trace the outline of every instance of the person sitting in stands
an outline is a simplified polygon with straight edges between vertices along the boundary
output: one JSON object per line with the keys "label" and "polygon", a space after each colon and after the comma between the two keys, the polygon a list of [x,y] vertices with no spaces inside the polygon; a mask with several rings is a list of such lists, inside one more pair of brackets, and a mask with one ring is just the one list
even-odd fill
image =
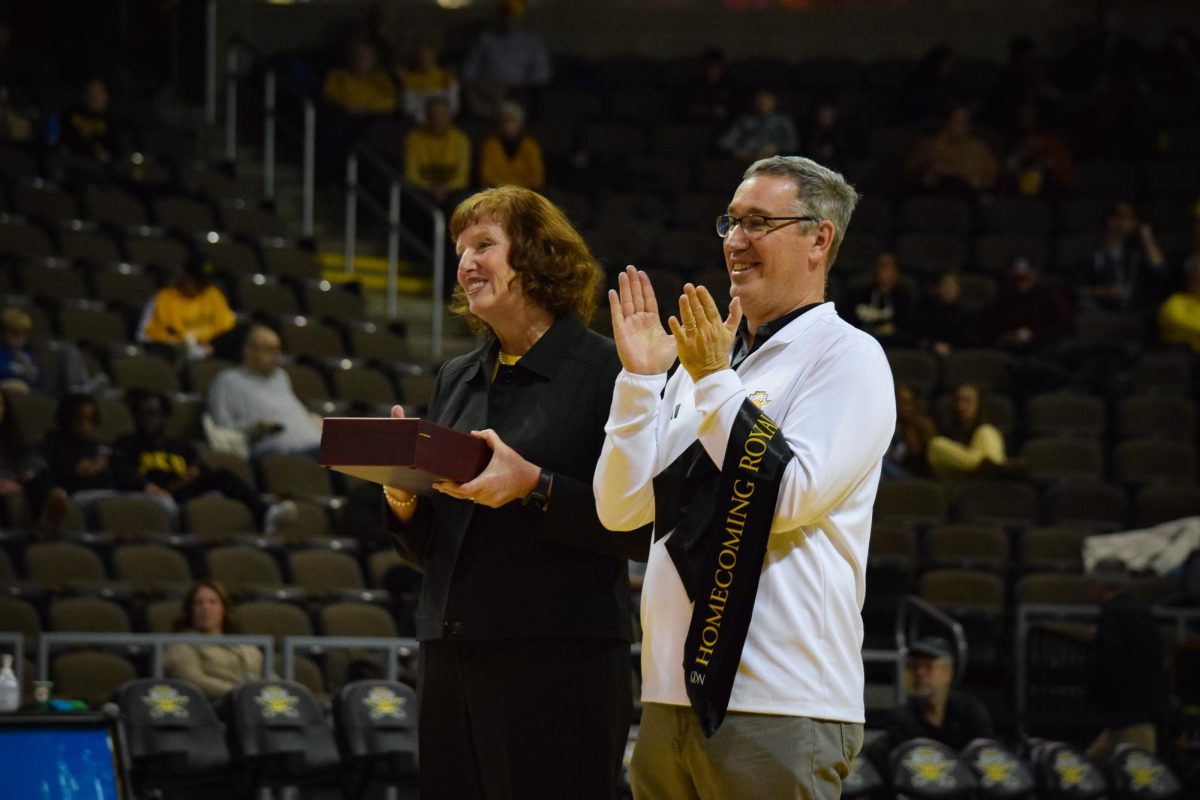
{"label": "person sitting in stands", "polygon": [[955,655],[949,642],[941,637],[929,635],[910,645],[908,666],[911,674],[912,688],[906,702],[893,711],[886,730],[889,748],[918,737],[931,738],[959,751],[975,738],[992,738],[995,734],[991,717],[986,706],[971,694],[953,689],[955,670]]}
{"label": "person sitting in stands", "polygon": [[916,322],[919,344],[941,358],[946,358],[957,348],[971,346],[974,342],[974,322],[961,300],[961,287],[958,277],[952,272],[945,272],[937,279],[931,292],[922,304]]}
{"label": "person sitting in stands", "polygon": [[1167,273],[1165,257],[1149,224],[1140,223],[1135,209],[1129,202],[1117,202],[1108,209],[1099,241],[1094,250],[1075,264],[1073,284],[1077,289],[1080,309],[1115,311],[1143,311],[1149,302],[1156,300]]}
{"label": "person sitting in stands", "polygon": [[1184,290],[1172,294],[1161,306],[1158,313],[1158,323],[1161,342],[1166,343],[1177,343],[1186,345],[1196,352],[1200,354],[1200,252],[1189,257],[1184,265],[1186,284]]}
{"label": "person sitting in stands", "polygon": [[495,115],[500,102],[512,92],[536,90],[550,83],[553,73],[551,57],[542,38],[538,33],[520,25],[526,9],[524,0],[504,0],[500,6],[498,27],[482,32],[467,54],[461,72],[468,89],[469,108],[477,115],[490,118]]}
{"label": "person sitting in stands", "polygon": [[119,134],[109,114],[109,96],[106,84],[102,80],[94,78],[85,84],[83,105],[66,113],[62,131],[63,143],[80,154],[92,157],[105,165],[122,152]]}
{"label": "person sitting in stands", "polygon": [[983,313],[980,326],[982,341],[987,345],[1023,355],[1035,352],[1053,343],[1069,331],[1072,321],[1071,309],[1066,299],[1056,288],[1042,283],[1038,272],[1028,258],[1019,257],[1014,259],[1010,267],[1007,284],[990,307]]}
{"label": "person sitting in stands", "polygon": [[500,106],[496,133],[488,137],[481,146],[480,165],[480,179],[483,186],[490,187],[505,185],[515,185],[534,190],[541,190],[545,183],[545,170],[541,148],[536,139],[526,133],[524,128],[525,118],[524,112],[518,104],[506,100]]}
{"label": "person sitting in stands", "polygon": [[377,52],[366,39],[354,38],[347,44],[347,66],[332,69],[326,76],[322,90],[324,98],[333,106],[345,114],[355,117],[392,114],[399,108],[399,93],[396,85],[385,69],[380,66]]}
{"label": "person sitting in stands", "polygon": [[[171,644],[164,649],[164,673],[167,677],[185,680],[196,685],[210,701],[219,701],[232,689],[244,681],[266,678],[263,672],[263,655],[260,649],[250,645],[190,644]],[[232,617],[233,608],[229,595],[222,585],[212,580],[203,580],[193,585],[183,599],[174,630],[179,633],[196,633],[215,636],[235,634],[239,631]]]}
{"label": "person sitting in stands", "polygon": [[[19,420],[10,405],[8,393],[0,390],[0,508],[2,512],[0,519],[6,524],[14,527],[23,522],[18,515],[21,509],[14,507],[14,499],[18,502],[26,498],[26,485],[45,468],[45,462],[30,444],[23,431]],[[29,514],[28,503],[24,514]]]}
{"label": "person sitting in stands", "polygon": [[930,467],[935,475],[942,478],[959,478],[971,475],[980,471],[1004,465],[1006,461],[1005,445],[1003,436],[998,429],[987,421],[983,410],[979,389],[972,384],[962,384],[954,391],[951,415],[951,426],[945,435],[934,436],[928,443],[928,458]]}
{"label": "person sitting in stands", "polygon": [[278,333],[263,325],[255,325],[247,333],[241,366],[223,370],[215,376],[208,393],[208,409],[217,425],[243,432],[247,436],[252,456],[256,457],[276,453],[294,453],[316,457],[320,439],[320,431],[317,423],[293,391],[288,373],[281,366],[282,344]]}
{"label": "person sitting in stands", "polygon": [[41,378],[41,372],[35,356],[28,346],[30,332],[33,325],[31,317],[20,308],[8,307],[0,315],[0,328],[2,332],[0,342],[0,384],[18,384],[28,390],[38,386]]}
{"label": "person sitting in stands", "polygon": [[754,97],[753,112],[739,117],[718,141],[718,149],[740,160],[753,160],[779,155],[793,155],[798,145],[798,136],[792,117],[777,110],[778,100],[773,92],[764,89],[757,92]]}
{"label": "person sitting in stands", "polygon": [[911,326],[913,322],[913,302],[908,287],[901,283],[901,272],[895,256],[892,252],[881,252],[877,258],[872,283],[848,294],[846,305],[846,317],[852,324],[869,333],[886,345],[898,346],[908,344],[911,339]]}
{"label": "person sitting in stands", "polygon": [[410,131],[405,139],[405,176],[408,181],[423,191],[438,205],[446,205],[451,199],[452,194],[466,189],[469,181],[471,152],[470,142],[465,133],[455,125],[449,105],[444,98],[436,96],[427,100],[425,124]]}
{"label": "person sitting in stands", "polygon": [[188,260],[181,275],[171,284],[157,291],[148,303],[143,313],[137,336],[138,341],[153,345],[162,345],[173,356],[177,348],[185,347],[189,357],[198,358],[212,355],[214,339],[234,329],[237,320],[222,290],[212,282],[213,267],[211,262],[198,255],[192,255]]}
{"label": "person sitting in stands", "polygon": [[933,136],[918,142],[908,160],[908,169],[920,186],[926,189],[965,190],[972,194],[991,190],[999,175],[1000,164],[988,145],[971,131],[971,112],[968,106],[959,103],[950,111],[941,129]]}
{"label": "person sitting in stands", "polygon": [[294,513],[295,505],[287,500],[269,507],[255,489],[229,470],[209,468],[200,461],[198,452],[190,442],[168,436],[165,428],[171,412],[171,403],[165,394],[149,390],[135,389],[128,392],[126,399],[134,421],[135,432],[120,438],[114,442],[113,464],[118,488],[128,491],[140,491],[162,498],[171,498],[178,506],[213,491],[241,502],[249,508],[263,531],[273,533],[281,513]]}
{"label": "person sitting in stands", "polygon": [[897,415],[895,432],[890,446],[883,459],[883,476],[889,478],[902,478],[924,476],[928,471],[928,444],[937,433],[936,425],[924,411],[914,389],[906,384],[898,384],[895,389]]}
{"label": "person sitting in stands", "polygon": [[437,53],[432,44],[424,42],[417,47],[412,68],[400,68],[399,73],[404,85],[403,104],[405,114],[419,124],[426,122],[425,114],[427,101],[433,97],[441,97],[446,101],[453,116],[460,112],[460,91],[458,79],[453,72],[440,66],[437,59]]}

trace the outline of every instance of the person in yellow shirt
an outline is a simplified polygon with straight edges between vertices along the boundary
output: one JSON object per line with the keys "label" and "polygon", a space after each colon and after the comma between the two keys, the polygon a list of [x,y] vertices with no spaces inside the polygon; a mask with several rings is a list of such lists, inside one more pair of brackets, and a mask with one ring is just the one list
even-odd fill
{"label": "person in yellow shirt", "polygon": [[137,337],[140,342],[155,345],[165,345],[175,348],[186,345],[190,357],[204,357],[211,355],[213,339],[235,328],[236,318],[221,290],[211,282],[212,262],[196,257],[189,260],[181,276],[170,285],[160,289],[148,303],[142,317]]}
{"label": "person in yellow shirt", "polygon": [[369,42],[355,39],[348,45],[348,66],[330,70],[324,81],[323,94],[327,101],[351,116],[384,115],[394,113],[399,107],[399,93],[396,85],[388,74],[380,65],[376,52]]}
{"label": "person in yellow shirt", "polygon": [[1172,294],[1161,306],[1158,315],[1160,338],[1165,343],[1179,343],[1188,345],[1193,351],[1200,352],[1200,252],[1188,258],[1184,265],[1186,285],[1184,290]]}
{"label": "person in yellow shirt", "polygon": [[471,153],[470,141],[464,132],[453,124],[453,115],[445,98],[433,96],[426,103],[426,123],[409,132],[405,141],[405,176],[407,181],[424,191],[436,204],[445,205],[453,193],[464,190],[468,187]]}
{"label": "person in yellow shirt", "polygon": [[537,141],[524,130],[525,116],[521,107],[514,102],[504,101],[499,108],[497,132],[486,139],[481,147],[480,162],[480,180],[483,186],[490,187],[505,185],[515,185],[537,191],[541,190],[545,183],[545,170],[541,147]]}

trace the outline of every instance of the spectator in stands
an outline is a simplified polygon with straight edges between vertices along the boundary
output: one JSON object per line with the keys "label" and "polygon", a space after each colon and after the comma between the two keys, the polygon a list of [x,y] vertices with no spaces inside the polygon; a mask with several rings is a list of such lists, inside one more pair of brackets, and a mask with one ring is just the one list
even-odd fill
{"label": "spectator in stands", "polygon": [[[171,644],[164,649],[164,673],[167,677],[185,680],[194,684],[213,702],[220,700],[232,689],[244,681],[268,678],[263,672],[263,655],[259,648],[249,645]],[[215,636],[237,634],[238,628],[232,617],[233,607],[229,594],[220,583],[205,579],[193,585],[183,599],[174,630],[180,633],[195,633]]]}
{"label": "spectator in stands", "polygon": [[1105,726],[1087,750],[1087,756],[1095,762],[1105,762],[1119,744],[1127,743],[1156,752],[1156,725],[1167,705],[1167,680],[1164,668],[1164,649],[1155,618],[1145,603],[1128,593],[1128,576],[1125,564],[1118,559],[1102,559],[1095,564],[1089,576],[1093,599],[1100,606],[1089,685],[1089,702],[1105,717]]}
{"label": "spectator in stands", "polygon": [[[73,501],[85,514],[96,501],[120,493],[111,464],[112,447],[97,436],[100,415],[97,403],[90,395],[74,394],[60,398],[56,412],[56,427],[47,433],[41,445],[41,453],[47,468],[35,476],[26,487],[33,510],[41,509],[41,516],[47,529],[54,530],[61,524],[68,507],[68,500]],[[170,513],[173,509],[174,503],[147,493],[141,495],[161,504]]]}
{"label": "spectator in stands", "polygon": [[364,120],[382,115],[391,115],[399,109],[399,91],[395,83],[379,62],[378,54],[370,42],[354,36],[347,45],[347,65],[329,70],[324,81],[322,93],[326,101],[333,107],[349,117]]}
{"label": "spectator in stands", "polygon": [[[428,418],[483,438],[494,453],[484,473],[467,483],[439,482],[429,497],[385,486],[388,526],[399,554],[424,572],[416,620],[423,664],[419,728],[422,797],[482,797],[494,786],[512,797],[612,798],[630,723],[630,615],[627,559],[644,558],[651,538],[645,527],[631,534],[607,532],[598,520],[591,484],[619,363],[612,342],[589,331],[585,322],[595,307],[601,270],[562,212],[538,194],[508,185],[476,194],[457,207],[449,225],[460,257],[453,309],[488,338],[473,352],[452,360],[441,371]],[[495,735],[519,720],[522,735]]]}
{"label": "spectator in stands", "polygon": [[0,325],[3,337],[0,341],[0,385],[10,386],[16,384],[27,390],[38,386],[42,376],[36,359],[29,346],[29,336],[33,323],[28,313],[18,307],[7,307],[0,315]]}
{"label": "spectator in stands", "polygon": [[443,97],[433,96],[427,102],[425,124],[410,131],[405,139],[405,177],[410,183],[423,191],[440,207],[452,202],[454,193],[467,189],[470,172],[471,144],[465,133],[454,124],[450,107]]}
{"label": "spectator in stands", "polygon": [[974,321],[961,301],[961,286],[957,275],[952,272],[945,272],[939,276],[934,284],[932,292],[928,294],[920,305],[920,312],[917,316],[916,332],[921,347],[928,349],[941,358],[947,358],[955,349],[973,345],[975,341]]}
{"label": "spectator in stands", "polygon": [[1149,223],[1141,223],[1133,205],[1127,202],[1116,202],[1107,210],[1099,241],[1094,250],[1075,264],[1074,281],[1081,309],[1136,312],[1143,310],[1153,301],[1157,300],[1167,272],[1166,260]]}
{"label": "spectator in stands", "polygon": [[776,95],[771,90],[762,89],[755,93],[752,112],[741,116],[722,134],[717,143],[720,150],[740,160],[753,160],[778,155],[794,154],[798,146],[798,136],[794,122],[789,115],[778,111]]}
{"label": "spectator in stands", "polygon": [[118,129],[109,112],[109,95],[105,82],[95,77],[86,83],[82,105],[65,113],[62,128],[63,143],[75,151],[103,163],[108,163],[121,154],[123,149]]}
{"label": "spectator in stands", "polygon": [[982,343],[1020,354],[1030,354],[1055,341],[1069,331],[1072,321],[1071,309],[1065,298],[1058,290],[1041,282],[1039,274],[1027,257],[1016,257],[1011,264],[1006,284],[990,307],[983,313],[980,328]]}
{"label": "spectator in stands", "polygon": [[519,105],[511,101],[504,101],[500,107],[496,132],[485,140],[481,148],[480,161],[480,181],[484,187],[515,185],[534,190],[539,190],[545,185],[545,169],[541,148],[538,141],[524,131],[525,113]]}
{"label": "spectator in stands", "polygon": [[842,164],[845,160],[848,143],[848,135],[841,121],[840,109],[834,100],[826,99],[819,102],[813,112],[811,120],[803,137],[803,150],[807,155],[820,163],[832,165]]}
{"label": "spectator in stands", "polygon": [[889,478],[919,477],[928,473],[928,444],[937,433],[936,425],[921,407],[916,391],[908,384],[898,384],[895,390],[897,415],[895,432],[890,446],[883,459],[883,476]]}
{"label": "spectator in stands", "polygon": [[1184,264],[1185,288],[1172,294],[1161,306],[1158,313],[1159,336],[1162,342],[1184,344],[1200,355],[1200,252],[1190,256]]}
{"label": "spectator in stands", "polygon": [[986,706],[970,693],[953,689],[955,670],[955,654],[949,641],[939,636],[927,636],[910,645],[908,666],[911,674],[912,687],[906,703],[893,711],[887,726],[887,740],[889,749],[909,740],[920,737],[934,739],[959,752],[975,738],[991,738],[995,735],[991,717]]}
{"label": "spectator in stands", "polygon": [[1056,195],[1068,192],[1074,188],[1076,180],[1074,159],[1071,149],[1062,135],[1055,129],[1043,124],[1044,114],[1033,101],[1029,101],[1018,110],[1018,135],[1005,161],[1006,178],[1020,195]]}
{"label": "spectator in stands", "polygon": [[214,341],[221,335],[233,330],[236,324],[236,318],[223,292],[212,280],[213,263],[197,253],[193,253],[186,263],[182,272],[174,282],[156,292],[144,309],[136,338],[154,349],[165,350],[168,357],[173,358],[181,349],[189,358],[202,358],[212,354]]}
{"label": "spectator in stands", "polygon": [[208,391],[208,409],[217,425],[241,431],[247,438],[252,456],[257,457],[277,453],[292,453],[316,457],[320,439],[319,425],[296,396],[287,373],[281,366],[282,343],[278,333],[263,325],[254,325],[247,333],[241,366],[224,370],[217,374]]}
{"label": "spectator in stands", "polygon": [[466,87],[469,108],[477,115],[490,118],[498,111],[499,103],[515,91],[527,93],[548,85],[552,77],[552,63],[547,47],[539,34],[521,25],[525,10],[525,0],[504,0],[501,5],[497,27],[483,32],[468,53],[462,68],[462,74]]}
{"label": "spectator in stands", "polygon": [[393,77],[381,64],[379,53],[372,41],[372,32],[360,32],[347,39],[345,65],[331,69],[325,77],[321,94],[326,102],[318,119],[320,127],[317,138],[316,166],[323,180],[340,179],[344,173],[346,156],[350,149],[374,131],[382,131],[380,137],[385,143],[389,140],[386,120],[392,119],[400,109],[400,89]]}
{"label": "spectator in stands", "polygon": [[989,146],[971,131],[971,109],[965,104],[957,104],[949,112],[941,129],[934,135],[918,141],[909,157],[906,169],[922,189],[958,191],[973,195],[992,189],[999,174],[999,162]]}
{"label": "spectator in stands", "polygon": [[460,112],[460,89],[458,79],[454,72],[439,65],[436,51],[431,43],[423,42],[416,49],[412,67],[407,68],[401,67],[399,73],[404,87],[403,102],[405,114],[417,123],[422,125],[426,120],[425,114],[427,101],[434,96],[444,98],[454,116]]}
{"label": "spectator in stands", "polygon": [[894,253],[886,251],[879,254],[876,261],[872,283],[856,291],[849,292],[845,302],[847,320],[861,329],[870,333],[886,345],[903,346],[911,341],[914,305],[911,292],[901,281],[901,272]]}
{"label": "spectator in stands", "polygon": [[287,500],[269,507],[256,490],[230,470],[211,468],[201,462],[196,448],[188,441],[168,436],[166,428],[172,409],[169,397],[159,392],[134,388],[125,397],[135,424],[135,432],[117,439],[113,447],[113,466],[118,488],[125,491],[137,491],[172,500],[178,507],[195,498],[215,492],[243,503],[253,513],[260,530],[273,534],[281,515],[295,515],[295,504]]}
{"label": "spectator in stands", "polygon": [[729,120],[734,98],[734,88],[727,75],[725,56],[719,48],[709,47],[701,54],[699,75],[679,88],[679,106],[681,118],[692,122],[703,123],[724,124]]}
{"label": "spectator in stands", "polygon": [[[17,527],[22,521],[18,515],[22,509],[14,508],[13,499],[25,500],[26,485],[45,469],[45,462],[27,440],[18,418],[9,402],[9,395],[4,391],[0,391],[0,499],[4,524]],[[30,513],[27,507],[25,513]]]}
{"label": "spectator in stands", "polygon": [[996,473],[1007,462],[1004,437],[995,426],[989,423],[982,403],[979,389],[971,384],[962,384],[955,389],[951,410],[951,425],[942,435],[934,436],[928,443],[929,466],[936,476],[946,479],[951,479]]}
{"label": "spectator in stands", "polygon": [[88,393],[108,387],[108,377],[103,373],[89,375],[87,366],[79,349],[74,343],[63,341],[51,342],[47,340],[31,341],[33,322],[28,313],[19,307],[13,306],[0,311],[0,384],[23,390],[34,390],[53,397],[69,393]]}

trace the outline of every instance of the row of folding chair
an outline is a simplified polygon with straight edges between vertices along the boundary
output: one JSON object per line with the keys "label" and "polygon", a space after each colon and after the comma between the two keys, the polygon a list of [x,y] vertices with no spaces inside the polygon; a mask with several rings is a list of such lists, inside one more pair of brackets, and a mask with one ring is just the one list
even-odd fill
{"label": "row of folding chair", "polygon": [[[1066,481],[1047,487],[1041,495],[1035,486],[1021,481],[965,481],[952,492],[940,482],[928,479],[897,479],[880,482],[874,512],[877,521],[924,527],[952,522],[993,523],[1017,529],[1035,527],[1044,521],[1049,524],[1075,524],[1094,529],[1112,530],[1124,527],[1145,527],[1189,516],[1200,515],[1200,490],[1194,478],[1174,483],[1149,483],[1136,489],[1131,495],[1117,485],[1093,481]],[[1151,463],[1145,468],[1148,473],[1159,465],[1151,459],[1160,451],[1156,445],[1178,443],[1149,440],[1132,444],[1155,444],[1142,452]],[[1171,451],[1180,454],[1190,452],[1194,463],[1195,448],[1184,445]]]}
{"label": "row of folding chair", "polygon": [[[963,383],[975,384],[985,395],[990,392],[1005,393],[1011,388],[1013,373],[1024,365],[1024,359],[996,348],[961,348],[942,359],[927,351],[915,348],[888,348],[886,354],[896,383],[907,384],[926,396],[939,389],[948,391]],[[1112,381],[1114,390],[1122,388],[1133,394],[1158,393],[1191,396],[1193,388],[1193,372],[1190,354],[1177,350],[1143,350],[1132,357],[1132,363],[1123,381]],[[1089,340],[1098,345],[1119,341],[1125,335],[1124,342],[1137,344],[1141,337],[1132,333],[1139,325],[1129,315],[1098,313],[1077,315],[1077,328],[1084,327],[1084,341]],[[989,411],[1015,420],[1015,410],[1007,399],[1000,397]]]}
{"label": "row of folding chair", "polygon": [[152,196],[148,201],[120,188],[94,186],[80,193],[47,179],[32,177],[16,182],[7,192],[10,210],[27,218],[40,220],[56,226],[63,221],[82,220],[102,225],[121,227],[150,225],[186,233],[217,231],[250,239],[277,238],[286,235],[282,221],[269,210],[249,204],[239,198],[229,198],[216,202],[202,195],[172,194]]}
{"label": "row of folding chair", "polygon": [[200,690],[186,681],[143,678],[123,682],[116,695],[132,765],[132,780],[138,792],[153,794],[183,787],[203,787],[249,797],[268,789],[325,783],[340,787],[344,798],[362,799],[374,785],[415,788],[417,773],[417,697],[411,686],[380,680],[355,681],[342,686],[333,697],[331,719],[326,720],[318,698],[302,683],[276,680],[254,681],[235,688],[229,696],[225,726]]}
{"label": "row of folding chair", "polygon": [[[906,234],[928,233],[953,235],[974,240],[985,265],[992,265],[1003,253],[996,252],[1005,241],[1018,243],[1037,263],[1048,264],[1056,242],[1076,242],[1075,237],[1088,237],[1092,245],[1114,200],[1090,195],[1055,202],[1033,197],[999,195],[974,202],[958,195],[914,194],[895,199],[875,193],[864,197],[853,212],[853,233],[846,242],[866,236],[871,241],[889,241]],[[616,191],[599,189],[592,192],[548,188],[547,195],[566,210],[578,227],[614,228],[635,225],[681,229],[710,229],[712,220],[728,205],[730,187],[736,184],[740,161],[707,158],[696,165],[673,150],[670,155],[640,157],[629,162],[630,183],[654,188],[643,190]],[[1189,204],[1184,200],[1159,200],[1140,207],[1140,216],[1169,238],[1189,229]],[[682,191],[697,182],[706,190]],[[1177,163],[1168,166],[1175,173],[1185,168]],[[1200,181],[1200,166],[1192,170]]]}

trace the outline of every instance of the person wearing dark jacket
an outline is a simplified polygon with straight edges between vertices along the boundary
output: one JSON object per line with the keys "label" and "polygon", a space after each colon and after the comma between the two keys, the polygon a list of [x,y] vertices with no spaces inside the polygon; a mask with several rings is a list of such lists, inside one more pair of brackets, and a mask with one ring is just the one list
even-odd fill
{"label": "person wearing dark jacket", "polygon": [[427,416],[429,420],[472,434],[488,443],[493,457],[481,475],[466,483],[438,482],[428,497],[385,486],[388,521],[398,553],[424,572],[416,616],[416,636],[421,642],[419,746],[423,797],[612,798],[631,720],[630,646],[632,631],[627,559],[646,560],[650,530],[614,534],[600,524],[590,486],[620,365],[613,342],[589,330],[585,323],[595,308],[600,268],[561,211],[537,193],[513,185],[483,191],[459,204],[449,224],[460,257],[453,309],[488,338],[477,350],[449,361],[440,371]]}
{"label": "person wearing dark jacket", "polygon": [[889,749],[911,739],[921,737],[934,739],[960,752],[972,739],[994,737],[994,729],[990,715],[983,703],[969,693],[952,689],[955,671],[954,654],[949,642],[942,637],[930,636],[918,640],[909,649],[913,688],[905,704],[894,710],[887,726],[887,740]]}
{"label": "person wearing dark jacket", "polygon": [[1093,596],[1101,606],[1096,632],[1092,671],[1088,687],[1090,704],[1102,713],[1105,726],[1086,751],[1090,760],[1105,763],[1119,744],[1128,743],[1155,752],[1157,743],[1156,724],[1167,702],[1167,681],[1164,666],[1164,647],[1153,615],[1148,605],[1126,592],[1128,579],[1124,562],[1114,559],[1103,559],[1095,564],[1089,576]]}

